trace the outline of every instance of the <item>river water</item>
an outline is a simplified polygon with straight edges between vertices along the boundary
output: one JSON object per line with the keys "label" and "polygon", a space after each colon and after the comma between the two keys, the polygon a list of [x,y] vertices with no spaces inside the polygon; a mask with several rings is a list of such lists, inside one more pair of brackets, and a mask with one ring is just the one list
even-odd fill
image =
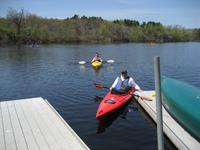
{"label": "river water", "polygon": [[[70,125],[91,149],[141,149],[157,149],[156,129],[155,125],[152,121],[137,104],[133,101],[107,122],[101,123],[96,120],[95,116],[99,103],[95,96],[102,97],[107,91],[103,89],[96,89],[93,83],[102,83],[106,86],[110,86],[114,80],[119,74],[122,69],[127,69],[129,73],[140,86],[144,90],[154,90],[153,59],[154,56],[160,56],[161,60],[161,72],[166,76],[182,80],[200,88],[200,43],[178,43],[156,44],[155,45],[145,44],[90,44],[50,45],[41,45],[37,47],[24,46],[0,47],[0,101],[34,97],[42,97],[48,100],[61,115]],[[96,52],[99,52],[104,60],[112,59],[116,61],[113,64],[105,63],[101,69],[96,72],[89,63],[84,65],[78,65],[79,60],[90,61]],[[165,149],[175,149],[172,143],[165,137]]]}

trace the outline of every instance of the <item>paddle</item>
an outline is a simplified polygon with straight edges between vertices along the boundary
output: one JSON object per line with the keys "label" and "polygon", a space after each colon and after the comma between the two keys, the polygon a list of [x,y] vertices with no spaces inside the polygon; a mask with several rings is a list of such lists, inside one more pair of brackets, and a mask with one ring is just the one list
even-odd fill
{"label": "paddle", "polygon": [[[141,96],[138,94],[135,93],[132,95],[140,98],[143,100],[152,101],[152,98],[147,97],[145,96]],[[102,85],[104,84],[95,83],[94,84],[96,88],[100,88],[111,89],[108,87]],[[138,93],[138,92],[137,91],[137,93]]]}
{"label": "paddle", "polygon": [[106,87],[101,84],[95,83],[94,84],[96,88],[100,88],[111,89],[108,87]]}
{"label": "paddle", "polygon": [[[103,62],[112,64],[113,63],[116,61],[112,60],[106,60],[108,61],[103,61]],[[82,61],[77,62],[81,65],[83,65],[87,63],[88,63],[90,62]]]}
{"label": "paddle", "polygon": [[114,63],[116,61],[112,60],[107,60],[107,63]]}
{"label": "paddle", "polygon": [[81,65],[86,64],[86,61],[79,61],[78,63]]}

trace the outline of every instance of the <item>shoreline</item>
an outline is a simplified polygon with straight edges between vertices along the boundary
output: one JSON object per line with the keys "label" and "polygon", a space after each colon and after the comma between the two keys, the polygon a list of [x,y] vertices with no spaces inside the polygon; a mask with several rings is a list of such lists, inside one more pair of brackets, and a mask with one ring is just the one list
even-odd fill
{"label": "shoreline", "polygon": [[178,42],[152,42],[154,43],[150,42],[77,42],[61,43],[43,43],[33,46],[32,45],[32,44],[16,43],[10,43],[4,44],[0,44],[0,47],[15,46],[29,46],[34,48],[39,46],[42,45],[105,45],[120,44],[145,44],[153,46],[160,44],[167,44],[174,43],[172,44],[181,43],[200,43],[200,41],[180,41]]}

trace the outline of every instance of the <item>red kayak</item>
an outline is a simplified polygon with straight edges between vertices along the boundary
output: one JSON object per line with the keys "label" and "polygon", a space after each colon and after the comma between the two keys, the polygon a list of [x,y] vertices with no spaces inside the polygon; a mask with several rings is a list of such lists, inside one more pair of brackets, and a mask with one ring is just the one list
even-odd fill
{"label": "red kayak", "polygon": [[128,94],[113,94],[110,92],[106,94],[100,104],[96,114],[96,118],[100,120],[101,119],[111,114],[123,106],[130,101],[133,96],[134,91],[135,90],[131,89]]}

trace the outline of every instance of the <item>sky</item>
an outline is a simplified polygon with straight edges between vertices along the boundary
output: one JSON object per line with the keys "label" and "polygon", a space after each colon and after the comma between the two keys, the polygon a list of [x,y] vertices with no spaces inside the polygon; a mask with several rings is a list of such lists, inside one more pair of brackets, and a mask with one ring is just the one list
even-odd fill
{"label": "sky", "polygon": [[9,8],[12,8],[18,10],[22,8],[28,12],[35,14],[39,16],[50,18],[57,18],[62,19],[73,16],[74,14],[78,14],[80,16],[92,16],[101,17],[107,20],[124,19],[128,19],[137,20],[141,23],[144,21],[153,21],[160,22],[165,25],[179,25],[186,28],[200,28],[200,0],[0,0],[0,17],[6,17],[7,12]]}

